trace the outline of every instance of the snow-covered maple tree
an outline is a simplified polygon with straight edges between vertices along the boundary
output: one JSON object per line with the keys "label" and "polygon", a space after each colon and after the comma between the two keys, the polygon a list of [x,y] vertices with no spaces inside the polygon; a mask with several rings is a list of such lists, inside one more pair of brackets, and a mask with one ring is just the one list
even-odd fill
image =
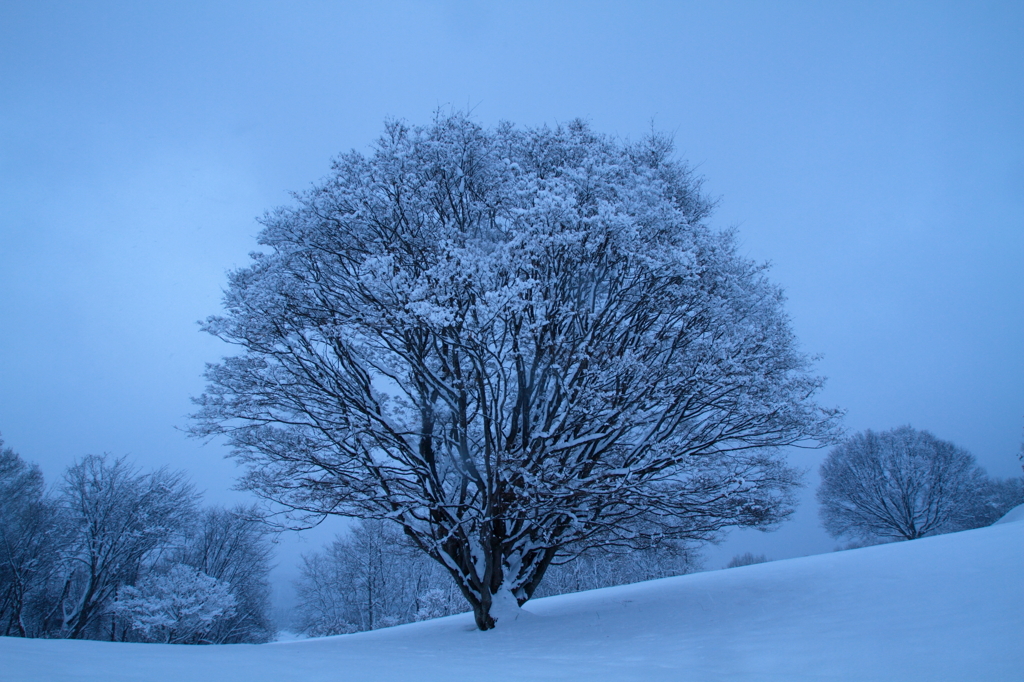
{"label": "snow-covered maple tree", "polygon": [[531,597],[551,562],[600,544],[648,545],[661,539],[708,540],[728,526],[770,527],[786,516],[797,475],[778,455],[779,446],[828,443],[835,435],[837,412],[819,407],[813,398],[821,383],[793,338],[780,289],[766,280],[764,268],[738,255],[732,233],[715,231],[704,222],[713,207],[688,167],[673,158],[671,141],[656,134],[634,144],[597,134],[581,121],[554,128],[482,127],[462,114],[440,115],[422,128],[391,121],[370,155],[354,152],[338,157],[328,178],[263,219],[262,251],[229,278],[224,315],[207,319],[205,330],[239,347],[239,353],[207,368],[208,389],[198,401],[194,432],[200,436],[226,435],[236,456],[249,465],[243,485],[295,512],[390,519],[454,577],[484,630]]}

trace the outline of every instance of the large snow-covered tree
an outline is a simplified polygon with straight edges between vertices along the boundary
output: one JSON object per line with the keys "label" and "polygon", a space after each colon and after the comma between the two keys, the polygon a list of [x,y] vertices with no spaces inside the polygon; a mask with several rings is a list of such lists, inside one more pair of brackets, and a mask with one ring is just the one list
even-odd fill
{"label": "large snow-covered tree", "polygon": [[659,135],[632,144],[597,134],[581,121],[554,128],[483,127],[456,113],[419,128],[391,121],[370,156],[355,152],[338,157],[328,178],[266,217],[253,263],[230,274],[224,315],[207,319],[205,330],[239,347],[239,353],[207,368],[208,389],[199,400],[194,430],[200,436],[226,435],[236,456],[250,465],[243,485],[295,512],[390,519],[453,576],[484,630],[531,597],[552,561],[600,544],[649,545],[653,539],[709,539],[728,526],[770,527],[789,513],[790,493],[798,478],[776,452],[781,445],[817,445],[834,437],[837,412],[818,407],[812,399],[821,384],[793,338],[780,290],[766,280],[764,268],[738,255],[733,234],[712,230],[704,221],[712,208],[697,177],[672,157],[672,143]]}

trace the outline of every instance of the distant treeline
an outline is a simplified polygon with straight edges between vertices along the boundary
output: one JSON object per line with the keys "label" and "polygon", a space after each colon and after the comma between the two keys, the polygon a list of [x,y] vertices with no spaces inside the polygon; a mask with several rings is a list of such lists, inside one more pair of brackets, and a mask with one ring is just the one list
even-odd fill
{"label": "distant treeline", "polygon": [[[413,546],[397,525],[384,521],[359,521],[348,533],[340,535],[322,550],[305,555],[296,587],[299,598],[292,626],[297,631],[312,637],[356,632],[449,615],[467,610],[467,604],[454,582],[441,565]],[[700,568],[699,556],[692,547],[680,542],[665,541],[644,549],[621,550],[614,547],[592,550],[571,562],[550,567],[536,597],[593,589],[688,573]]]}

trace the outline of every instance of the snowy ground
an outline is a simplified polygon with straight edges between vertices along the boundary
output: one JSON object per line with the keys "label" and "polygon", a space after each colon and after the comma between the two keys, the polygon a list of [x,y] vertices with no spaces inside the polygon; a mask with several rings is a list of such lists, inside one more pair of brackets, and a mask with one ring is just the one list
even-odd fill
{"label": "snowy ground", "polygon": [[575,680],[594,682],[629,680],[875,680],[879,681],[1024,680],[1024,508],[1017,508],[1017,520],[982,529],[914,541],[679,577],[532,601],[519,621],[485,634],[474,630],[469,614],[360,634],[271,644],[200,647],[0,638],[0,679],[6,682],[92,680],[105,682],[203,680],[222,682],[350,681]]}

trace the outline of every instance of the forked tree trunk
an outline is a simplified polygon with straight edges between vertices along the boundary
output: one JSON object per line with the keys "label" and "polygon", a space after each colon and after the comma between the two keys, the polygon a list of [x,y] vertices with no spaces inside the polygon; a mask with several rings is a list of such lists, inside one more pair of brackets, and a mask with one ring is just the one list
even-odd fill
{"label": "forked tree trunk", "polygon": [[479,630],[486,631],[494,628],[496,624],[496,620],[490,615],[490,609],[493,596],[485,592],[480,598],[473,603],[474,620]]}
{"label": "forked tree trunk", "polygon": [[[435,557],[446,567],[472,608],[476,625],[481,630],[486,631],[494,628],[499,620],[512,614],[530,598],[539,584],[555,553],[553,549],[527,558],[502,556],[500,539],[491,538],[491,551],[484,551],[482,565],[475,565],[470,554],[456,551],[441,558]],[[511,575],[512,566],[516,567],[516,575]],[[452,563],[458,566],[457,571],[452,568]]]}

